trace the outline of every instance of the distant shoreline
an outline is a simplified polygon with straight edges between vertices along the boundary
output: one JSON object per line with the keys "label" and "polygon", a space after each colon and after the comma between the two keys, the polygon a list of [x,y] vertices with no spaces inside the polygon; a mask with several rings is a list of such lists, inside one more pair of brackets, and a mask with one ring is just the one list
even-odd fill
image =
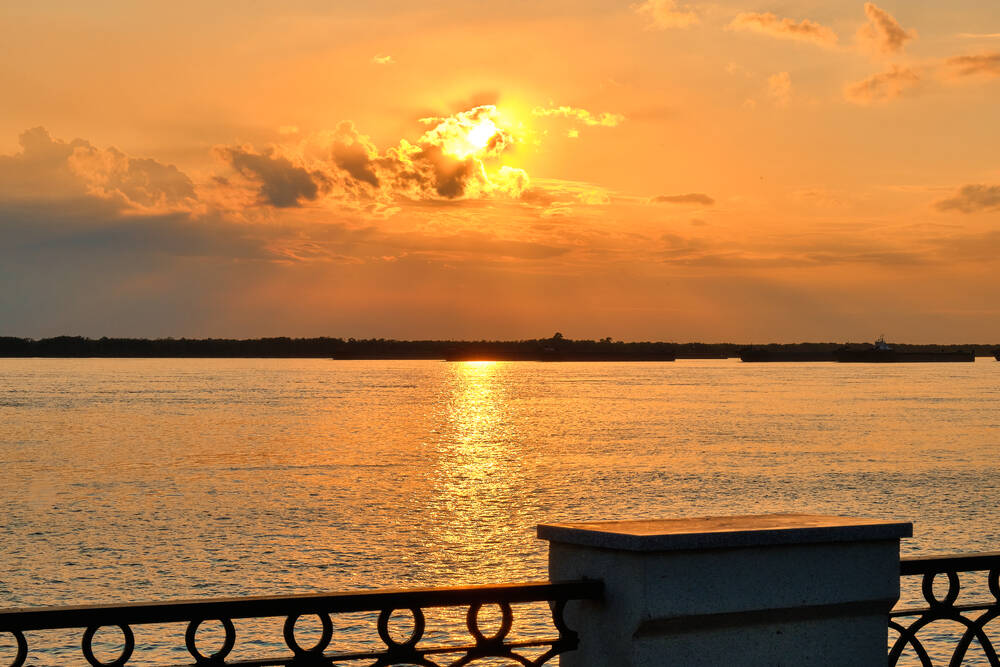
{"label": "distant shoreline", "polygon": [[[802,343],[755,345],[733,343],[621,342],[607,338],[599,340],[573,340],[557,335],[549,338],[503,341],[420,340],[317,338],[199,339],[90,338],[67,336],[40,339],[0,337],[0,357],[13,358],[324,358],[347,360],[443,360],[466,361],[478,360],[627,361],[670,361],[674,359],[716,359],[737,357],[747,349],[823,357],[844,346],[862,346],[868,343]],[[894,348],[904,352],[973,351],[978,357],[992,357],[1000,344],[916,344],[894,343]]]}

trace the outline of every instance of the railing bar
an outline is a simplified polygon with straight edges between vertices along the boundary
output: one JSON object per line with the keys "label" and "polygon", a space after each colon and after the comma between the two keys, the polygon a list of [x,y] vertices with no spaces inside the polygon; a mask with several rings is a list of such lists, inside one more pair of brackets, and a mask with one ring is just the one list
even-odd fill
{"label": "railing bar", "polygon": [[[292,664],[295,659],[294,657],[288,657],[286,658],[276,658],[256,659],[236,661],[229,661],[222,663],[227,667],[273,667]],[[200,667],[195,663],[182,663],[169,666],[171,667]]]}
{"label": "railing bar", "polygon": [[[276,657],[272,658],[262,658],[224,663],[231,667],[268,667],[274,665],[285,665],[290,664],[294,661],[294,657]],[[322,659],[331,661],[342,660],[348,660],[377,659],[385,655],[384,651],[373,650],[369,651],[337,654],[325,653]],[[458,646],[438,646],[418,649],[421,655],[437,655],[449,653],[467,653],[481,648],[474,644]],[[545,639],[512,641],[503,642],[500,647],[514,649],[558,645],[561,640],[557,637]],[[196,667],[198,666],[187,663],[172,666],[175,667]]]}
{"label": "railing bar", "polygon": [[0,631],[52,629],[85,627],[93,625],[165,623],[217,618],[239,619],[244,618],[286,616],[291,614],[368,612],[386,609],[417,607],[423,608],[457,606],[476,603],[488,604],[502,602],[516,603],[539,602],[562,599],[596,599],[601,597],[602,583],[598,581],[574,581],[561,583],[541,582],[460,587],[371,591],[177,601],[134,603],[114,605],[50,607],[0,610]]}
{"label": "railing bar", "polygon": [[[419,653],[424,655],[469,652],[481,648],[474,644],[456,646],[447,646],[419,647]],[[384,651],[370,651],[338,654],[324,653],[325,658],[331,660],[342,660],[375,659],[384,655]],[[560,638],[547,638],[549,639],[510,641],[506,641],[499,645],[505,648],[522,648],[540,646],[551,646],[559,643]]]}
{"label": "railing bar", "polygon": [[981,570],[988,570],[1000,566],[1000,552],[983,552],[985,553],[944,555],[925,557],[912,557],[902,558],[900,562],[900,572],[902,576],[925,574],[932,572],[957,572]]}
{"label": "railing bar", "polygon": [[[982,611],[993,608],[996,603],[981,602],[983,603],[960,605],[942,606],[942,609],[953,610],[958,612],[975,611]],[[928,606],[924,608],[904,609],[899,611],[894,610],[890,612],[890,617],[895,617],[921,615],[935,609]]]}
{"label": "railing bar", "polygon": [[[527,640],[504,642],[501,646],[512,648],[522,648],[540,646],[550,646],[559,642],[559,638],[551,638],[543,640]],[[420,652],[423,654],[440,654],[456,652],[467,652],[479,648],[475,645],[468,645],[461,647],[433,647],[425,649],[421,647]]]}

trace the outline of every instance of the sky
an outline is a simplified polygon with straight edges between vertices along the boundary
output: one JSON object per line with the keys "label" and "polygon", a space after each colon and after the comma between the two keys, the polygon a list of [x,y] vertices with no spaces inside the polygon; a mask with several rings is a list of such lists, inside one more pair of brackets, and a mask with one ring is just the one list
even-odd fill
{"label": "sky", "polygon": [[0,335],[190,337],[326,336],[428,339],[597,338],[723,342],[864,341],[882,335],[895,342],[1000,343],[1000,17],[988,2],[924,2],[604,0],[410,1],[194,1],[54,0],[0,6]]}

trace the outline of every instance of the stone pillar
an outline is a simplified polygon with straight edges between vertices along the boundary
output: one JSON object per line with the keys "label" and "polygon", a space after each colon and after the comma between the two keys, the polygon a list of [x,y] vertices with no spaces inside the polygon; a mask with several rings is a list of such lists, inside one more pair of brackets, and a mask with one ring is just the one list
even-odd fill
{"label": "stone pillar", "polygon": [[790,514],[639,521],[539,524],[537,536],[550,542],[549,565],[551,581],[596,579],[604,581],[604,601],[570,602],[565,613],[568,626],[580,633],[580,649],[560,656],[563,667],[770,666],[861,667],[887,664],[887,614],[899,597],[899,539],[912,535],[912,523],[816,515]]}

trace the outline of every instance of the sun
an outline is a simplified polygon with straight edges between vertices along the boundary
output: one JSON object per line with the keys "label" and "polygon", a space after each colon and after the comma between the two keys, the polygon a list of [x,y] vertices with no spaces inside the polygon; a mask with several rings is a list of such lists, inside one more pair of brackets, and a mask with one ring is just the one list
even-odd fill
{"label": "sun", "polygon": [[500,130],[492,119],[485,117],[479,117],[470,122],[461,124],[451,135],[445,144],[444,151],[460,159],[465,159],[469,157],[478,157],[486,152],[494,138]]}
{"label": "sun", "polygon": [[492,105],[483,105],[443,119],[433,119],[438,123],[423,136],[422,142],[440,146],[441,152],[463,161],[471,158],[481,160],[497,156],[512,144],[514,138],[506,128],[506,124],[498,109]]}
{"label": "sun", "polygon": [[481,120],[474,126],[467,131],[466,140],[477,152],[486,148],[498,131],[496,124],[491,120],[487,118]]}

